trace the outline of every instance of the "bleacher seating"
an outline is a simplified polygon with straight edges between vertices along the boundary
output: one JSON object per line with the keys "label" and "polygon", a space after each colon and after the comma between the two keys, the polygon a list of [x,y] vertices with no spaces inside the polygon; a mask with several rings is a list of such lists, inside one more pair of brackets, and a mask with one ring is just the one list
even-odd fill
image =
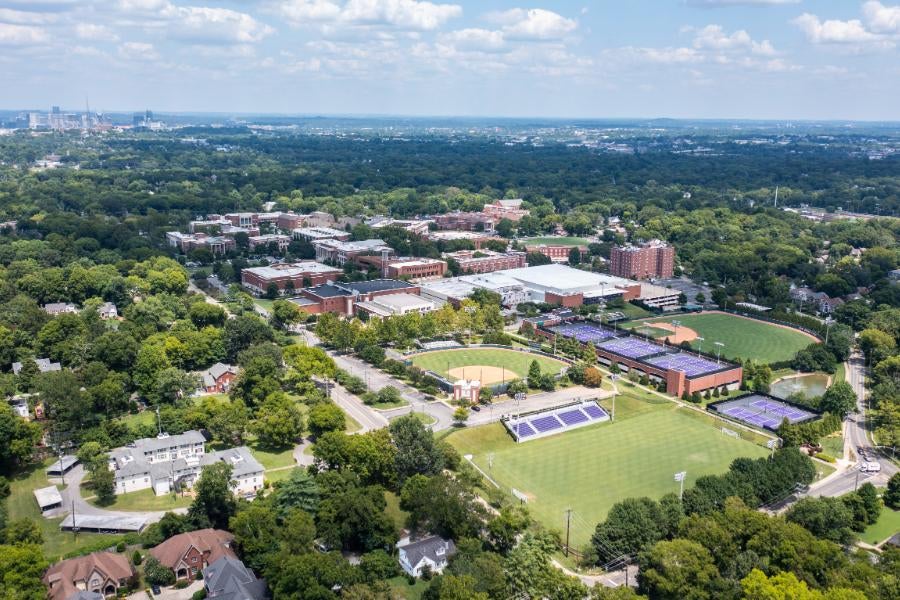
{"label": "bleacher seating", "polygon": [[522,441],[562,432],[567,430],[608,420],[608,414],[594,402],[585,402],[580,404],[556,408],[505,421],[505,425],[517,441]]}

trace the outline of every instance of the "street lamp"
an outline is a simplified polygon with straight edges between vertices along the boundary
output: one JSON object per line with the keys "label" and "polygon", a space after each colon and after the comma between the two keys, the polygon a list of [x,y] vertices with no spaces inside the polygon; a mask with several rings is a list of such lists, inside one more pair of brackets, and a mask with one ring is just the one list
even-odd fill
{"label": "street lamp", "polygon": [[716,354],[717,360],[717,364],[721,363],[720,362],[720,356],[721,350],[724,346],[724,344],[720,342],[714,342],[714,344],[717,348],[717,352]]}
{"label": "street lamp", "polygon": [[826,332],[825,344],[827,347],[830,328],[830,326],[834,323],[834,319],[833,319],[829,316],[825,318]]}
{"label": "street lamp", "polygon": [[677,320],[672,320],[671,323],[674,329],[674,340],[677,340],[677,330],[678,328],[681,324],[681,322]]}

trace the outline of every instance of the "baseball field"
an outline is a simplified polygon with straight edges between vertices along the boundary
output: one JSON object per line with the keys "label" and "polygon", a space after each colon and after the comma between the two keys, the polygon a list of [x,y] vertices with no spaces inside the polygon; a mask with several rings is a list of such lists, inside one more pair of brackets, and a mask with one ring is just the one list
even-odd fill
{"label": "baseball field", "polygon": [[[816,341],[815,337],[795,329],[721,312],[698,313],[659,318],[652,318],[629,322],[623,326],[660,338],[672,335],[672,321],[678,321],[679,340],[686,339],[692,347],[714,355],[719,348],[723,357],[730,359],[749,359],[766,363],[791,359],[797,351]],[[723,344],[717,347],[716,342]]]}
{"label": "baseball field", "polygon": [[478,379],[484,384],[500,383],[526,377],[531,362],[536,360],[541,367],[542,372],[555,374],[566,367],[566,363],[547,357],[520,351],[497,348],[464,348],[466,349],[443,350],[418,354],[411,357],[412,363],[420,368],[432,371],[450,379]]}

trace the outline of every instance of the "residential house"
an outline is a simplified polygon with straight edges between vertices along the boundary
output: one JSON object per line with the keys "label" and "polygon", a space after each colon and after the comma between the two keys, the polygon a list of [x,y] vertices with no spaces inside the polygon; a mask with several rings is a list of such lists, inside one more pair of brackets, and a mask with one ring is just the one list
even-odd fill
{"label": "residential house", "polygon": [[102,320],[118,319],[117,307],[114,303],[110,302],[106,302],[100,306],[98,310],[99,315]]}
{"label": "residential house", "polygon": [[117,596],[118,591],[128,587],[135,577],[135,573],[127,557],[123,554],[111,552],[95,552],[84,556],[68,559],[51,565],[43,577],[43,582],[48,588],[48,597],[52,600],[81,600],[89,598]]}
{"label": "residential house", "polygon": [[215,563],[224,557],[235,559],[236,556],[231,546],[235,537],[227,531],[212,529],[202,529],[172,536],[157,546],[149,550],[149,554],[158,560],[160,564],[172,570],[177,579],[193,579],[198,572]]}
{"label": "residential house", "polygon": [[223,556],[202,570],[206,598],[222,600],[264,600],[269,597],[265,580],[257,578],[252,571],[239,560],[230,556]]}
{"label": "residential house", "polygon": [[243,446],[207,453],[204,446],[205,438],[199,431],[191,430],[178,435],[161,434],[155,438],[142,438],[128,446],[115,449],[109,455],[109,466],[115,475],[116,494],[120,494],[151,488],[156,495],[162,495],[180,487],[191,487],[199,477],[203,468],[220,461],[232,466],[232,492],[242,496],[253,496],[264,485],[264,468],[254,457],[249,449]]}
{"label": "residential house", "polygon": [[206,393],[227,393],[232,383],[237,376],[239,370],[238,367],[218,362],[206,370],[199,372],[202,388]]}
{"label": "residential house", "polygon": [[434,574],[441,573],[448,563],[450,557],[457,552],[453,541],[444,539],[438,536],[431,536],[416,541],[402,540],[397,544],[400,565],[407,574],[414,577],[420,577],[425,569]]}
{"label": "residential house", "polygon": [[[61,371],[61,364],[57,362],[53,362],[48,358],[35,358],[34,361],[37,365],[39,372],[44,373],[54,371]],[[23,366],[23,362],[13,362],[12,367],[14,374],[18,375]]]}
{"label": "residential house", "polygon": [[48,314],[52,316],[56,316],[62,314],[76,314],[78,310],[75,304],[69,303],[48,303],[43,306],[43,310]]}

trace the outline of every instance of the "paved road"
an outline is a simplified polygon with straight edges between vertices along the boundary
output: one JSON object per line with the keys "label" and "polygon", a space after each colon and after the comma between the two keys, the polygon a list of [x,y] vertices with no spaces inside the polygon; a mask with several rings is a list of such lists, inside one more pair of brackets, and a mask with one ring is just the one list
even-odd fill
{"label": "paved road", "polygon": [[143,517],[149,525],[160,520],[166,512],[172,512],[183,514],[187,512],[186,508],[174,509],[170,511],[114,511],[95,506],[91,504],[81,496],[81,484],[85,476],[83,465],[78,465],[65,475],[66,487],[61,490],[61,494],[63,501],[63,509],[48,516],[58,517],[64,514],[69,514],[74,503],[76,515],[92,515],[132,519],[136,517]]}

